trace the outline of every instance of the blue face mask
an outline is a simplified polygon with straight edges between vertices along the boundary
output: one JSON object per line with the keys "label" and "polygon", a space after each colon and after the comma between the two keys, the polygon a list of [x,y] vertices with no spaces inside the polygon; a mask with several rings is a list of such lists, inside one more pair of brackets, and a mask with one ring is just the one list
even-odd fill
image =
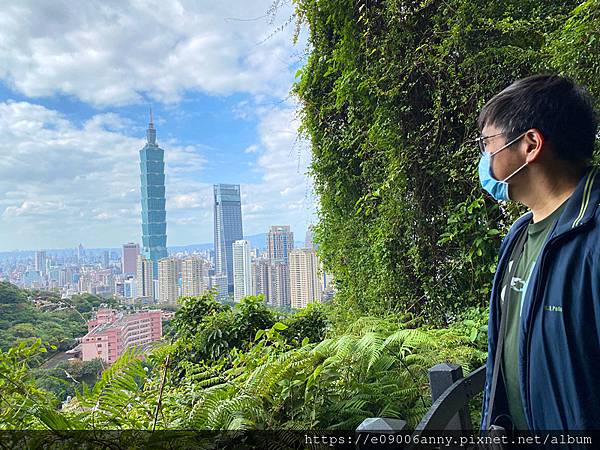
{"label": "blue face mask", "polygon": [[527,162],[503,180],[498,180],[493,177],[491,169],[491,158],[514,143],[525,135],[525,133],[523,134],[491,154],[486,151],[482,154],[479,164],[478,169],[481,186],[486,191],[497,201],[504,200],[510,200],[508,192],[508,185],[507,180],[511,178],[520,171],[528,164]]}
{"label": "blue face mask", "polygon": [[490,153],[484,152],[479,162],[479,177],[482,188],[489,193],[492,197],[498,201],[503,200],[509,200],[508,191],[508,185],[506,182],[497,180],[491,175],[491,160]]}

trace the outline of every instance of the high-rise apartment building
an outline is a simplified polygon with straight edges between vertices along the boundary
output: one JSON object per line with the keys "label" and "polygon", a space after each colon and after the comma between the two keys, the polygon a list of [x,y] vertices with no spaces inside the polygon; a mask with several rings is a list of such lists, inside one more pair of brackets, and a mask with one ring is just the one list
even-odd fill
{"label": "high-rise apartment building", "polygon": [[59,287],[62,287],[67,285],[69,279],[67,269],[60,269],[58,273],[58,283]]}
{"label": "high-rise apartment building", "polygon": [[179,263],[176,258],[168,257],[169,258],[164,258],[158,261],[158,293],[157,300],[161,303],[176,304],[178,297],[178,280],[179,272],[178,267]]}
{"label": "high-rise apartment building", "polygon": [[77,260],[79,264],[82,264],[84,262],[85,256],[85,251],[83,245],[80,243],[77,248]]}
{"label": "high-rise apartment building", "polygon": [[207,287],[205,281],[208,269],[207,265],[201,257],[188,257],[181,262],[182,272],[182,296],[198,296],[203,294]]}
{"label": "high-rise apartment building", "polygon": [[290,291],[289,268],[287,263],[280,259],[275,260],[270,260],[268,272],[268,280],[269,282],[267,303],[276,307],[290,307]]}
{"label": "high-rise apartment building", "polygon": [[139,152],[140,156],[142,220],[142,255],[153,262],[153,276],[158,277],[158,260],[168,256],[166,245],[167,238],[166,229],[166,211],[164,157],[164,150],[156,144],[156,131],[153,125],[152,112],[147,132],[147,143]]}
{"label": "high-rise apartment building", "polygon": [[135,275],[136,271],[137,263],[137,257],[140,253],[140,249],[139,244],[135,243],[127,243],[122,245],[122,273],[127,276],[128,275]]}
{"label": "high-rise apartment building", "polygon": [[154,300],[153,266],[152,261],[139,254],[137,259],[136,282],[136,298],[141,298],[142,301],[151,302]]}
{"label": "high-rise apartment building", "polygon": [[268,257],[273,260],[282,260],[287,263],[288,261],[288,256],[290,252],[294,247],[294,236],[292,231],[290,231],[290,226],[271,226],[267,235],[267,245]]}
{"label": "high-rise apartment building", "polygon": [[290,283],[290,294],[291,306],[295,308],[305,308],[310,302],[320,301],[322,292],[321,283],[319,277],[319,262],[314,249],[295,249],[290,252],[289,259]]}
{"label": "high-rise apartment building", "polygon": [[110,256],[109,251],[105,250],[104,252],[103,250],[102,263],[102,267],[106,269],[107,268],[109,268],[110,260]]}
{"label": "high-rise apartment building", "polygon": [[233,242],[233,266],[234,288],[234,301],[238,302],[243,298],[252,294],[252,277],[251,254],[250,242],[246,240],[238,240]]}
{"label": "high-rise apartment building", "polygon": [[210,288],[216,290],[217,296],[217,300],[222,302],[228,299],[228,286],[227,275],[218,274],[216,275],[210,276]]}
{"label": "high-rise apartment building", "polygon": [[233,243],[234,241],[243,239],[240,186],[228,184],[216,184],[214,187],[214,238],[215,260],[215,273],[226,275],[227,277],[228,292],[233,292]]}
{"label": "high-rise apartment building", "polygon": [[36,251],[35,254],[35,260],[34,265],[35,270],[38,271],[41,275],[45,275],[46,273],[46,252],[44,251]]}
{"label": "high-rise apartment building", "polygon": [[266,302],[269,303],[269,272],[270,260],[266,258],[259,258],[261,257],[255,259],[252,263],[252,294],[256,296],[262,294]]}

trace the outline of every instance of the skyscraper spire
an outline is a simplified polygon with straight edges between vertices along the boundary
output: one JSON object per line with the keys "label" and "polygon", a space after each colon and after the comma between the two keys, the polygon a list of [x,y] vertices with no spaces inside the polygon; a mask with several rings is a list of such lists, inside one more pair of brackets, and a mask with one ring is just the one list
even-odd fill
{"label": "skyscraper spire", "polygon": [[142,246],[141,257],[152,260],[152,273],[155,280],[158,276],[158,261],[168,256],[166,245],[167,238],[166,229],[164,151],[156,142],[156,131],[154,127],[152,110],[149,109],[149,122],[147,130],[147,144],[139,151],[140,157],[141,203],[142,233]]}
{"label": "skyscraper spire", "polygon": [[154,129],[153,118],[152,109],[150,106],[150,119],[147,131],[147,143],[153,145],[157,144],[156,143],[156,130]]}

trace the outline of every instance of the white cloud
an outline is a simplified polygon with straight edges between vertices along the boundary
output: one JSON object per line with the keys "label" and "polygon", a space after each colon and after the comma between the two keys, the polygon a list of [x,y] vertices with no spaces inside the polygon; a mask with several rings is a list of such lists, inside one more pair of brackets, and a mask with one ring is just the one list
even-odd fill
{"label": "white cloud", "polygon": [[[185,92],[197,90],[210,94],[225,95],[237,92],[285,96],[290,86],[290,66],[298,61],[292,44],[293,22],[281,32],[274,31],[293,15],[290,3],[282,1],[271,24],[267,12],[275,0],[229,0],[225,2],[161,0],[128,2],[99,0],[81,2],[63,1],[41,2],[30,0],[4,4],[0,20],[0,78],[27,97],[48,96],[58,93],[75,96],[85,102],[100,106],[140,103],[146,97],[162,102],[177,102]],[[240,104],[240,114],[246,114],[244,104]]]}
{"label": "white cloud", "polygon": [[282,107],[262,111],[259,132],[262,150],[257,157],[256,167],[263,175],[260,183],[242,186],[244,225],[244,229],[247,234],[266,232],[271,224],[290,224],[297,240],[303,240],[307,226],[314,220],[315,204],[312,181],[307,174],[310,158],[309,145],[298,137],[299,120],[296,116],[296,106],[287,104]]}
{"label": "white cloud", "polygon": [[169,205],[171,210],[180,209],[193,209],[207,206],[204,200],[198,192],[193,192],[195,193],[180,194],[170,197]]}
{"label": "white cloud", "polygon": [[31,218],[34,217],[41,217],[54,214],[58,211],[66,209],[63,202],[53,202],[47,201],[43,202],[39,201],[29,201],[27,200],[22,202],[19,206],[10,206],[6,208],[3,214],[6,217],[16,217],[27,216]]}
{"label": "white cloud", "polygon": [[[29,97],[65,94],[98,107],[119,106],[154,100],[171,111],[171,117],[188,114],[175,103],[198,91],[212,95],[249,94],[232,109],[232,115],[240,120],[259,118],[258,139],[242,151],[256,159],[238,170],[250,170],[261,178],[258,183],[241,185],[245,234],[262,233],[272,224],[291,224],[299,241],[313,216],[315,201],[311,182],[306,173],[311,154],[306,143],[298,140],[295,106],[278,100],[287,96],[298,59],[292,43],[293,22],[281,32],[272,32],[293,14],[290,4],[281,5],[273,25],[264,16],[275,0],[230,0],[226,2],[158,0],[151,2],[90,1],[77,3],[76,9],[70,1],[35,2],[31,1],[6,3],[0,15],[0,80]],[[116,245],[140,238],[139,169],[138,151],[144,141],[126,134],[138,126],[116,112],[96,114],[79,127],[59,112],[30,102],[5,101],[0,108],[0,229],[11,231],[0,234],[0,248],[40,248],[72,246],[81,241],[86,247]],[[208,242],[212,239],[212,183],[201,181],[207,154],[215,163],[220,150],[201,145],[182,145],[176,140],[161,140],[159,129],[158,143],[166,150],[168,245]]]}
{"label": "white cloud", "polygon": [[[139,150],[145,142],[110,129],[124,119],[115,114],[94,116],[79,128],[57,112],[32,103],[8,101],[0,104],[0,155],[0,198],[4,208],[0,208],[0,228],[10,232],[0,234],[0,248],[16,248],[66,247],[82,241],[87,246],[115,245],[138,237],[140,232]],[[207,199],[197,195],[205,186],[183,177],[192,170],[201,170],[203,147],[178,146],[174,141],[165,146],[167,179],[173,180],[167,191],[167,209],[191,209],[206,205]]]}
{"label": "white cloud", "polygon": [[[119,128],[120,116],[101,114],[93,117],[81,126],[76,126],[58,112],[31,103],[8,101],[0,104],[0,154],[5,155],[0,161],[0,228],[10,232],[0,234],[0,249],[72,247],[81,241],[86,247],[103,246],[117,246],[122,242],[138,240],[140,233],[139,151],[144,139],[133,138],[111,128]],[[296,233],[296,240],[302,240],[304,231],[313,218],[315,201],[311,181],[306,174],[310,158],[308,145],[296,137],[298,124],[293,104],[288,107],[263,111],[260,120],[255,167],[262,174],[260,182],[241,185],[245,234],[265,233],[271,224],[289,224]],[[167,209],[169,245],[210,242],[212,238],[212,184],[199,181],[206,146],[181,146],[172,141],[161,145],[165,148],[167,184]]]}

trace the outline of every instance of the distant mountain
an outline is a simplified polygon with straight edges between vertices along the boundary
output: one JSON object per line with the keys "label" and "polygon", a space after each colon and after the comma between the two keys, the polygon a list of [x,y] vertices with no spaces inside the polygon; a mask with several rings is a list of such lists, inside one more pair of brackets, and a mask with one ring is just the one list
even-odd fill
{"label": "distant mountain", "polygon": [[[169,246],[168,250],[173,253],[182,252],[189,252],[209,250],[214,250],[214,243],[203,243],[201,244],[194,244],[179,246]],[[252,248],[265,249],[266,247],[266,233],[251,235],[243,237],[250,242]]]}
{"label": "distant mountain", "polygon": [[178,246],[168,246],[168,252],[171,253],[185,252],[192,253],[198,251],[213,250],[213,244],[204,243],[206,244],[194,244]]}
{"label": "distant mountain", "polygon": [[[182,252],[189,252],[209,250],[214,250],[214,243],[204,243],[202,244],[193,244],[181,246],[172,246],[168,247],[168,250],[173,253]],[[267,246],[266,243],[267,233],[259,233],[261,234],[248,235],[244,237],[244,239],[250,241],[251,246],[253,249],[266,250]],[[295,241],[294,244],[295,248],[299,248],[304,247],[304,241]]]}
{"label": "distant mountain", "polygon": [[[245,239],[251,241],[251,247],[263,250],[266,250],[267,246],[266,242],[267,238],[267,233],[258,234],[247,236],[246,235]],[[300,248],[304,247],[304,241],[294,241],[294,248]]]}
{"label": "distant mountain", "polygon": [[[197,251],[214,250],[214,243],[202,243],[200,244],[193,244],[168,247],[169,252],[173,253],[182,252],[192,252]],[[245,236],[244,239],[249,240],[253,249],[266,250],[266,239],[267,233],[261,233],[252,235]],[[33,257],[36,251],[30,250],[17,250],[8,252],[0,252],[0,258],[21,257]],[[68,256],[76,254],[76,247],[63,249],[45,249],[48,256]],[[106,249],[110,252],[121,253],[121,247],[116,248],[85,248],[86,256],[100,256]],[[294,241],[295,248],[301,248],[305,245],[304,241]]]}

